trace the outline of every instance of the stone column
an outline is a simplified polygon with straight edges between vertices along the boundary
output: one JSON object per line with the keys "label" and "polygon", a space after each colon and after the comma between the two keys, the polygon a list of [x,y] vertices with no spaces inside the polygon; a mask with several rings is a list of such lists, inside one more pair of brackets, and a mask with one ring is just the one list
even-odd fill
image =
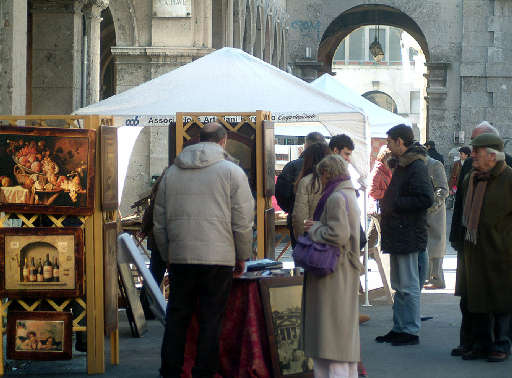
{"label": "stone column", "polygon": [[78,106],[80,98],[80,75],[82,24],[82,16],[79,7],[73,2],[62,0],[47,1],[43,0],[32,0],[31,5],[32,16],[31,45],[30,95],[31,101],[29,105],[32,114],[69,114]]}
{"label": "stone column", "polygon": [[450,121],[450,117],[446,101],[448,93],[447,82],[447,73],[450,63],[444,62],[430,62],[426,64],[428,71],[426,75],[428,81],[428,85],[426,90],[427,94],[427,102],[428,106],[427,115],[427,139],[431,139],[437,142],[442,141],[441,145],[451,145],[451,135],[445,135],[447,130],[453,130],[453,125]]}
{"label": "stone column", "polygon": [[27,41],[27,0],[8,0],[6,1],[0,1],[0,114],[24,115],[26,111],[26,83]]}
{"label": "stone column", "polygon": [[224,11],[226,15],[225,24],[225,46],[230,47],[234,46],[233,45],[233,41],[234,23],[233,10],[234,12],[233,5],[233,0],[226,0],[226,9],[222,10]]}
{"label": "stone column", "polygon": [[100,93],[100,64],[101,57],[100,52],[101,34],[100,29],[101,17],[101,13],[109,4],[109,0],[84,0],[83,12],[86,20],[87,52],[87,80],[86,105],[88,105],[99,101]]}

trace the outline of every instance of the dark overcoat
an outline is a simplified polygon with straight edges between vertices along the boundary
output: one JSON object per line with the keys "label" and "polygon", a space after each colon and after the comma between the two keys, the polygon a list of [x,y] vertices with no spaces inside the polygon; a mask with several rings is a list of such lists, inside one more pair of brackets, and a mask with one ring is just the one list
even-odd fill
{"label": "dark overcoat", "polygon": [[394,172],[389,186],[381,202],[381,217],[382,249],[384,253],[397,254],[407,254],[416,252],[425,251],[427,244],[427,209],[434,203],[433,186],[425,163],[426,157],[426,151],[423,147],[412,145],[405,153],[399,157],[399,164]]}
{"label": "dark overcoat", "polygon": [[[475,313],[512,313],[512,168],[505,166],[504,170],[498,175],[498,166],[505,164],[501,162],[491,170],[491,177],[488,183],[480,215],[477,233],[477,245],[464,241],[465,285],[458,290],[464,290],[464,286],[467,294],[469,311]],[[466,175],[463,185],[464,197],[468,189],[470,175]]]}

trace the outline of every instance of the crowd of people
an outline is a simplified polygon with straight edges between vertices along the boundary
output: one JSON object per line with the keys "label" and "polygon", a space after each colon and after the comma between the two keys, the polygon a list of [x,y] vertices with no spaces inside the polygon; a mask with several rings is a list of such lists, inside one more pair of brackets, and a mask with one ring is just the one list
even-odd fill
{"label": "crowd of people", "polygon": [[[386,144],[379,152],[370,176],[369,195],[375,201],[371,210],[380,221],[382,251],[390,255],[390,281],[394,290],[393,323],[390,331],[374,340],[396,346],[414,345],[420,342],[420,290],[445,288],[442,266],[446,242],[446,199],[450,194],[456,196],[449,241],[458,252],[456,295],[460,296],[462,319],[459,344],[451,353],[466,360],[484,358],[491,362],[505,361],[510,353],[512,298],[512,180],[511,157],[504,153],[504,143],[495,128],[485,122],[474,129],[471,146],[459,148],[460,160],[453,168],[448,181],[442,156],[437,152],[433,140],[421,145],[415,141],[412,129],[404,124],[388,129]],[[147,231],[156,254],[157,278],[161,281],[162,266],[169,268],[170,290],[162,349],[160,375],[166,377],[180,377],[183,368],[186,333],[192,314],[196,309],[200,327],[195,364],[192,370],[193,377],[213,377],[218,369],[219,340],[222,320],[233,278],[243,273],[245,262],[251,255],[254,202],[245,173],[224,150],[228,135],[219,123],[210,123],[201,130],[199,143],[187,146],[164,173],[154,190]],[[287,164],[276,181],[276,196],[279,206],[288,213],[288,225],[293,246],[301,235],[307,235],[313,242],[338,247],[339,256],[331,274],[319,275],[304,269],[301,346],[306,356],[312,358],[315,378],[367,376],[361,361],[359,333],[359,279],[362,269],[360,258],[366,239],[360,223],[360,211],[357,198],[362,187],[356,188],[348,170],[354,143],[347,134],[336,135],[327,143],[320,133],[310,133],[305,139],[305,149],[300,158]]]}

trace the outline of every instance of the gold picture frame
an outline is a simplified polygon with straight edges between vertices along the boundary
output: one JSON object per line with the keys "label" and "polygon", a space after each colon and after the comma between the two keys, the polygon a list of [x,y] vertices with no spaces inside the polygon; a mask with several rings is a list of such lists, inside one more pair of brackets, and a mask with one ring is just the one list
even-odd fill
{"label": "gold picture frame", "polygon": [[12,298],[37,297],[55,298],[60,297],[78,297],[83,296],[84,263],[83,232],[80,227],[48,228],[0,228],[0,296]]}

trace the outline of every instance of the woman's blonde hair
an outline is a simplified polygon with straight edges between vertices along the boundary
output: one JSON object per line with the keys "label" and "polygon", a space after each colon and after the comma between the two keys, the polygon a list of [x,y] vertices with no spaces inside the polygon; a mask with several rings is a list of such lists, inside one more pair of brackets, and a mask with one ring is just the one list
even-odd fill
{"label": "woman's blonde hair", "polygon": [[342,175],[349,175],[348,168],[348,163],[340,156],[336,154],[332,154],[325,157],[317,164],[316,169],[319,176],[321,177],[325,175],[328,182],[333,179]]}

